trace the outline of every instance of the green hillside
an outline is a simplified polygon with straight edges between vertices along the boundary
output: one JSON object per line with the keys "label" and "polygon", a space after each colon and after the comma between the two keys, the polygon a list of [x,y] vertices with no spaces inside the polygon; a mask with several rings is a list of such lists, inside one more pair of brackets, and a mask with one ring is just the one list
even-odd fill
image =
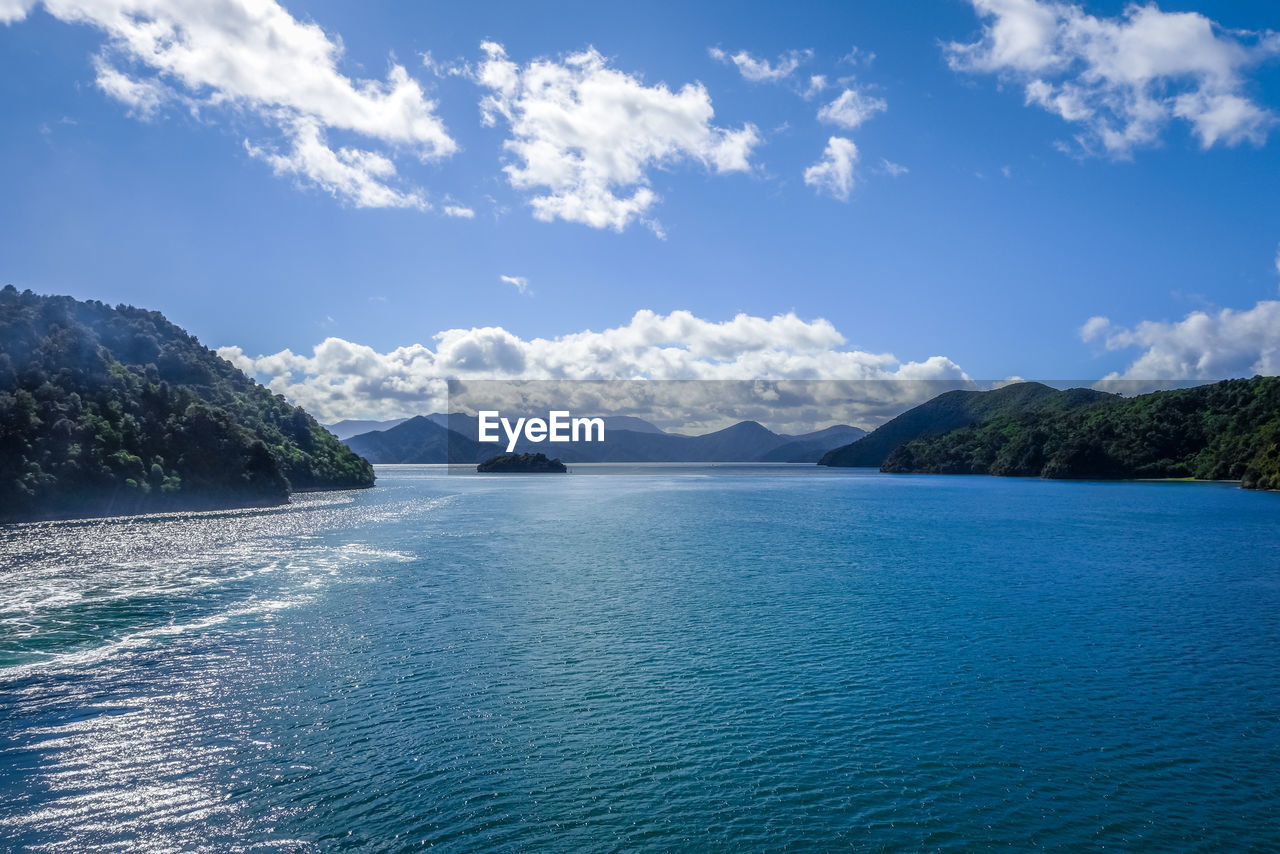
{"label": "green hillside", "polygon": [[889,454],[881,467],[888,472],[966,473],[1057,478],[1183,478],[1240,480],[1245,488],[1280,489],[1280,377],[1254,377],[1183,389],[1155,392],[1129,399],[1119,398],[1105,405],[1053,411],[1041,409],[999,413],[975,424],[937,436],[921,438],[900,445]]}
{"label": "green hillside", "polygon": [[818,464],[839,467],[879,467],[897,447],[912,440],[939,435],[980,422],[998,414],[1040,410],[1055,412],[1107,402],[1116,399],[1113,395],[1089,389],[1056,390],[1040,383],[1022,382],[989,391],[956,390],[944,393],[890,420],[862,439],[829,452],[822,457]]}
{"label": "green hillside", "polygon": [[265,389],[155,311],[16,291],[11,285],[0,291],[0,518],[15,519],[144,512],[195,507],[277,504],[286,501],[290,491],[367,487],[375,480],[371,466],[344,446],[306,412]]}

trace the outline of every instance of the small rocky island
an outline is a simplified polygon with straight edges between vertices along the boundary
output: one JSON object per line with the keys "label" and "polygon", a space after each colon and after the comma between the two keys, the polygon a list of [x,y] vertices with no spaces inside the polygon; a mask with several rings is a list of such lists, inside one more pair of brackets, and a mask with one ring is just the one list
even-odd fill
{"label": "small rocky island", "polygon": [[548,459],[544,453],[522,453],[520,454],[507,454],[495,456],[477,465],[477,472],[484,473],[566,473],[567,469],[560,459]]}

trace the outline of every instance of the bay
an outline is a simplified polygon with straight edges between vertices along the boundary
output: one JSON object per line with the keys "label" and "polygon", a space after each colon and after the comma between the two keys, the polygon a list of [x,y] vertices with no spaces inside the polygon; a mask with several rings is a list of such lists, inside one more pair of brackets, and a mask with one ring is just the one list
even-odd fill
{"label": "bay", "polygon": [[0,848],[37,851],[533,851],[1036,850],[1275,850],[1280,839],[1280,497],[1219,484],[1074,482],[900,475],[790,465],[577,467],[571,476],[460,475],[432,466],[381,467],[375,490],[300,496],[281,509],[10,526],[0,529]]}

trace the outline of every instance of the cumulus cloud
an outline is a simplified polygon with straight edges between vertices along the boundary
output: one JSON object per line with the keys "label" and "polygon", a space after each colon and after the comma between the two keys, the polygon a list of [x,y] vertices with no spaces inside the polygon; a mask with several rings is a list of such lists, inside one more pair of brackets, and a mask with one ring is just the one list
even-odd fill
{"label": "cumulus cloud", "polygon": [[1156,4],[1131,5],[1118,17],[1098,17],[1087,13],[1077,4],[1047,0],[970,0],[983,22],[982,39],[971,44],[951,43],[946,48],[952,69],[999,74],[1022,85],[1026,103],[1037,105],[1084,129],[1075,139],[1086,152],[1100,149],[1114,156],[1127,156],[1136,147],[1155,143],[1172,118],[1186,121],[1204,149],[1217,144],[1262,143],[1276,116],[1249,98],[1245,70],[1280,53],[1280,34],[1226,30],[1198,12],[1163,13]]}
{"label": "cumulus cloud", "polygon": [[821,159],[804,171],[805,184],[844,202],[848,199],[854,184],[854,166],[858,157],[858,149],[852,141],[843,137],[831,136]]}
{"label": "cumulus cloud", "polygon": [[779,82],[792,76],[801,64],[811,59],[813,54],[812,50],[792,50],[782,55],[773,63],[765,59],[757,59],[744,50],[730,55],[718,47],[709,48],[709,55],[718,61],[735,65],[744,79],[753,82]]}
{"label": "cumulus cloud", "polygon": [[[95,61],[98,87],[140,117],[150,117],[167,104],[177,103],[194,112],[251,116],[273,131],[278,139],[245,142],[246,151],[268,163],[276,173],[292,175],[359,207],[426,207],[420,191],[396,187],[397,169],[390,155],[405,151],[426,162],[450,156],[457,147],[422,88],[401,65],[392,63],[384,80],[351,79],[339,70],[343,46],[314,23],[298,21],[274,0],[211,0],[173,3],[160,0],[44,0],[44,9],[63,22],[91,25],[105,34],[108,41]],[[0,22],[21,20],[37,4],[0,0]],[[332,131],[364,139],[363,147],[333,147],[327,139]]]}
{"label": "cumulus cloud", "polygon": [[481,46],[486,57],[476,70],[476,80],[491,92],[481,101],[482,119],[490,126],[502,118],[511,126],[512,137],[503,144],[512,159],[504,169],[513,188],[534,193],[530,200],[535,218],[548,222],[558,219],[621,231],[637,220],[653,223],[648,214],[659,198],[650,185],[648,170],[693,160],[718,173],[750,171],[750,153],[761,141],[757,128],[749,123],[734,131],[712,125],[714,112],[709,94],[699,83],[687,84],[675,92],[662,83],[647,87],[638,77],[613,69],[593,47],[558,60],[538,59],[522,67],[509,59],[502,46],[488,41]]}
{"label": "cumulus cloud", "polygon": [[868,95],[864,92],[854,89],[846,88],[836,99],[825,105],[817,112],[820,121],[850,129],[854,129],[878,113],[887,110],[887,104],[883,99]]}
{"label": "cumulus cloud", "polygon": [[766,318],[742,314],[723,322],[707,321],[682,310],[665,315],[640,310],[627,324],[597,332],[587,331],[550,338],[522,339],[500,327],[443,330],[433,337],[431,346],[417,344],[385,353],[335,337],[325,339],[309,356],[288,351],[251,357],[235,346],[219,348],[219,354],[251,375],[261,378],[272,389],[329,421],[355,417],[388,418],[443,410],[447,404],[447,380],[713,380],[876,381],[888,384],[876,392],[882,405],[900,411],[902,400],[920,400],[937,392],[928,382],[968,383],[969,379],[953,361],[938,355],[918,362],[902,362],[891,355],[846,348],[846,339],[827,320],[804,321],[793,313]]}
{"label": "cumulus cloud", "polygon": [[463,205],[444,205],[443,211],[446,216],[457,218],[472,219],[475,217],[475,211],[471,208],[464,206]]}
{"label": "cumulus cloud", "polygon": [[338,197],[353,202],[357,207],[378,208],[408,207],[425,210],[427,203],[420,193],[413,191],[400,191],[388,185],[385,180],[394,176],[397,168],[390,159],[375,152],[348,147],[335,150],[326,142],[323,130],[315,121],[300,118],[291,129],[290,151],[283,153],[259,147],[245,140],[245,149],[251,155],[266,161],[277,175],[293,175],[307,179]]}
{"label": "cumulus cloud", "polygon": [[1157,381],[1162,380],[1213,380],[1243,376],[1280,374],[1280,301],[1261,301],[1251,308],[1243,310],[1223,309],[1216,312],[1195,311],[1176,323],[1145,321],[1131,328],[1115,326],[1106,317],[1092,317],[1080,329],[1084,341],[1100,341],[1107,350],[1114,351],[1142,348],[1143,352],[1124,370],[1108,375],[1107,380]]}

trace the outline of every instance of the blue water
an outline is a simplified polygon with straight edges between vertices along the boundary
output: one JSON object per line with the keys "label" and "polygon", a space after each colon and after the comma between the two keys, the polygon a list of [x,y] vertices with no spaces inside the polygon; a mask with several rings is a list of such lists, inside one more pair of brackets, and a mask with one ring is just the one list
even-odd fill
{"label": "blue water", "polygon": [[1280,497],[1213,484],[1101,483],[893,475],[792,466],[669,467],[596,476],[456,476],[432,467],[381,467],[376,490],[305,496],[279,510],[0,528],[0,850],[67,851],[673,851],[1280,850]]}

